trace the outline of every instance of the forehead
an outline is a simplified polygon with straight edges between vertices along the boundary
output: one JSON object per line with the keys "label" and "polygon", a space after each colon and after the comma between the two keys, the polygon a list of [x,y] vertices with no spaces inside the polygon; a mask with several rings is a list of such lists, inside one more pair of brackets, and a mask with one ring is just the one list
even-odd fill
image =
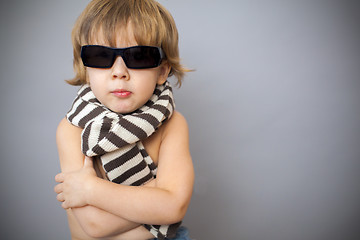
{"label": "forehead", "polygon": [[97,29],[92,31],[88,44],[101,45],[102,45],[119,48],[134,46],[138,45],[138,42],[136,41],[132,25],[129,22],[128,24],[124,26],[119,24],[111,30],[100,27]]}

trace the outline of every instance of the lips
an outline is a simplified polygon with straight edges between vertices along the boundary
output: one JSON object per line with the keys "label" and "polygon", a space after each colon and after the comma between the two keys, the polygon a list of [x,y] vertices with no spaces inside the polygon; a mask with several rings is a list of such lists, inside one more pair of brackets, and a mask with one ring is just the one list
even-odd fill
{"label": "lips", "polygon": [[111,92],[111,93],[117,97],[124,98],[128,97],[133,93],[129,91],[124,89],[117,89]]}

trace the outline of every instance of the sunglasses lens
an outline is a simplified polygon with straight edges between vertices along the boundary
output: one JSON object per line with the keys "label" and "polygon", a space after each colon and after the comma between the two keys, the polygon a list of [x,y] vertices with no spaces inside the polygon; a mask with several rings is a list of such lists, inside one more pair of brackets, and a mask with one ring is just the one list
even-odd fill
{"label": "sunglasses lens", "polygon": [[84,65],[89,67],[102,68],[109,68],[112,66],[113,62],[113,58],[114,54],[112,50],[105,47],[99,46],[86,46],[82,47],[81,55]]}
{"label": "sunglasses lens", "polygon": [[145,46],[140,46],[136,47],[132,47],[125,50],[123,58],[128,68],[139,69],[149,68],[153,68],[159,66],[161,58],[160,52],[158,48],[157,47]]}
{"label": "sunglasses lens", "polygon": [[98,45],[87,45],[82,47],[81,52],[81,56],[84,66],[96,68],[110,68],[114,64],[115,56],[120,55],[123,59],[127,67],[133,69],[138,69],[153,68],[158,66],[161,62],[161,56],[160,49],[156,47],[148,46],[139,46],[120,49],[116,49]]}

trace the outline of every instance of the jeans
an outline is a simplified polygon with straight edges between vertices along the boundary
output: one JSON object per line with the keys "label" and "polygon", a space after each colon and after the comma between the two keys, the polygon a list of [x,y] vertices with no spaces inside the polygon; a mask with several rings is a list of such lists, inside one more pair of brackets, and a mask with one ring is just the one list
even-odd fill
{"label": "jeans", "polygon": [[[189,232],[187,228],[182,226],[177,230],[177,232],[175,237],[170,239],[166,238],[168,240],[191,240],[189,236]],[[157,240],[157,238],[155,238],[152,240]]]}

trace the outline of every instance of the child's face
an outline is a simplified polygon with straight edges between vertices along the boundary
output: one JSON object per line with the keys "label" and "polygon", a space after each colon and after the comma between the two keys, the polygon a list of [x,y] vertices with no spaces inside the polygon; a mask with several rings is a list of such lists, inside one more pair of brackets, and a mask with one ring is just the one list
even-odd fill
{"label": "child's face", "polygon": [[[152,95],[157,83],[158,84],[162,84],[166,81],[170,68],[166,62],[162,63],[159,67],[146,69],[131,69],[127,68],[122,58],[118,56],[112,67],[104,69],[100,68],[86,68],[87,79],[93,92],[98,100],[109,109],[115,112],[123,114],[129,113],[135,111],[146,103]],[[138,45],[133,36],[131,27],[127,27],[127,38],[121,38],[117,39],[117,48],[123,48]],[[93,44],[101,45],[106,45],[102,42],[98,41]]]}

